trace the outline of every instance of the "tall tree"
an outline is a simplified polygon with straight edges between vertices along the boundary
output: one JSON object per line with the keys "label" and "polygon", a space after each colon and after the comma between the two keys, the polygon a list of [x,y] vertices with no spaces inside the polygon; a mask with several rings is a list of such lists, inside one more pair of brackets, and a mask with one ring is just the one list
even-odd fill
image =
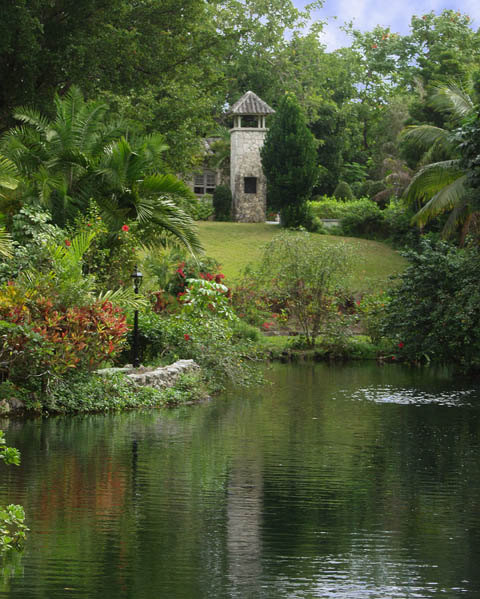
{"label": "tall tree", "polygon": [[290,227],[298,226],[304,223],[306,202],[309,198],[317,177],[318,170],[316,164],[316,145],[314,137],[307,127],[305,119],[294,95],[286,94],[280,103],[272,125],[267,133],[264,145],[261,152],[263,170],[267,179],[267,200],[271,206],[280,210],[283,225]]}

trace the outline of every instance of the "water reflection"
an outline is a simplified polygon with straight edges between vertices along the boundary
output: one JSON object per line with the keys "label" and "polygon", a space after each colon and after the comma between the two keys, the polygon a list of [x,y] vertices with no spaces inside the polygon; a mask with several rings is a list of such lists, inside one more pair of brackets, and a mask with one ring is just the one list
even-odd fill
{"label": "water reflection", "polygon": [[22,450],[22,468],[1,470],[0,501],[24,503],[32,531],[22,561],[0,591],[0,596],[20,599],[74,597],[95,599],[172,597],[176,599],[333,597],[339,598],[480,597],[478,565],[480,557],[480,391],[472,381],[453,381],[446,372],[406,370],[399,367],[299,365],[275,367],[269,374],[273,384],[248,393],[233,392],[210,403],[186,409],[5,423],[9,442]]}

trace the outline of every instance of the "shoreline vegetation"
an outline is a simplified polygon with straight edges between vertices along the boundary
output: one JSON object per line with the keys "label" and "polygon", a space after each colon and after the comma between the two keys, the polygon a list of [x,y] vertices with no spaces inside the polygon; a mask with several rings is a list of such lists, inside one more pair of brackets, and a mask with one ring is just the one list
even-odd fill
{"label": "shoreline vegetation", "polygon": [[[459,256],[446,246],[424,245],[422,272],[413,253],[413,266],[386,245],[374,242],[382,265],[381,275],[374,281],[369,263],[370,240],[280,230],[280,235],[263,225],[246,226],[229,223],[209,223],[200,230],[215,258],[180,259],[174,253],[166,263],[166,274],[159,269],[160,261],[144,256],[141,266],[148,280],[140,307],[139,330],[143,366],[136,370],[126,370],[132,339],[133,309],[126,304],[122,312],[107,301],[86,314],[69,314],[62,317],[58,309],[53,311],[55,294],[51,303],[30,293],[24,301],[20,284],[7,283],[4,304],[12,303],[9,315],[16,315],[15,326],[3,324],[4,340],[12,330],[11,343],[12,377],[0,383],[0,416],[76,414],[191,405],[217,394],[231,384],[250,385],[263,381],[258,366],[272,361],[289,362],[306,361],[340,363],[348,361],[374,360],[380,365],[387,363],[427,364],[432,361],[449,363],[447,354],[410,350],[413,345],[406,330],[391,334],[403,311],[425,301],[414,297],[410,304],[402,299],[402,283],[411,292],[419,276],[421,292],[426,281],[432,281],[430,304],[422,307],[422,318],[436,319],[431,306],[441,306],[434,292],[443,293],[437,274],[440,262],[446,269],[451,258],[455,267],[471,269],[473,282],[479,252],[467,250]],[[199,367],[181,374],[165,388],[137,385],[126,375],[167,368],[183,359],[193,361]],[[230,247],[249,245],[250,254],[229,265],[238,273],[229,284],[216,257],[219,246],[226,247],[225,235],[230,236]],[[88,345],[97,334],[84,325],[97,317],[99,330],[111,331],[102,344]],[[31,367],[32,356],[42,383],[27,387],[21,378]],[[87,356],[90,351],[96,368],[74,361],[73,352],[77,348]],[[62,268],[71,251],[67,244],[58,254]],[[25,326],[35,317],[39,322],[26,337]],[[388,266],[398,282],[388,288],[387,274]],[[68,327],[74,327],[72,338],[82,345],[75,347],[67,336]],[[476,358],[471,359],[456,365],[466,371]],[[257,261],[244,269],[243,262],[257,255]],[[469,288],[462,289],[462,298],[469,293]],[[105,359],[98,361],[98,352],[103,352]],[[116,365],[100,374],[98,369]],[[82,271],[78,269],[75,276],[83,278]],[[55,344],[42,345],[52,338]],[[162,293],[152,291],[161,285]],[[395,319],[387,327],[388,318]]]}
{"label": "shoreline vegetation", "polygon": [[[208,400],[222,390],[209,387],[208,372],[203,371],[191,360],[180,360],[172,364],[159,367],[144,365],[134,368],[130,365],[120,368],[108,368],[86,375],[72,375],[69,381],[41,400],[35,393],[18,395],[17,390],[11,387],[11,398],[4,392],[0,404],[0,417],[39,417],[47,415],[102,413],[154,408],[170,408],[192,405]],[[371,343],[365,335],[353,335],[347,338],[342,350],[334,350],[320,342],[315,348],[294,347],[299,344],[299,335],[267,335],[261,334],[258,339],[256,361],[257,365],[267,365],[272,362],[292,363],[299,362],[326,362],[337,364],[353,361],[375,361],[380,365],[387,363],[401,363],[392,348],[382,348]],[[154,380],[137,382],[131,379],[176,367],[179,362],[191,362],[190,367],[182,370],[167,383],[158,385]]]}

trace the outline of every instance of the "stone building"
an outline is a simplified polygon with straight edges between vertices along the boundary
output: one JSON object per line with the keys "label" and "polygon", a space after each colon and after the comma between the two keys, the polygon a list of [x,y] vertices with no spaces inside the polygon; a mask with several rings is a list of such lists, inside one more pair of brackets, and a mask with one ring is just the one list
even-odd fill
{"label": "stone building", "polygon": [[233,212],[234,220],[238,222],[264,222],[266,218],[266,180],[262,170],[260,151],[264,143],[267,130],[266,125],[266,116],[275,112],[271,107],[258,97],[255,93],[248,91],[231,107],[230,112],[234,120],[233,127],[230,131],[231,148],[230,161],[230,183],[233,199]]}

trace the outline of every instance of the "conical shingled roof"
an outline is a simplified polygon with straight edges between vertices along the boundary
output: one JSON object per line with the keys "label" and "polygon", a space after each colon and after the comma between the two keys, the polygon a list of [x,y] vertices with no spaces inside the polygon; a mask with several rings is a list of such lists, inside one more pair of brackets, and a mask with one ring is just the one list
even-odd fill
{"label": "conical shingled roof", "polygon": [[266,115],[275,113],[275,111],[265,102],[259,98],[256,94],[251,91],[247,91],[238,101],[234,103],[229,112],[230,114],[239,115]]}

